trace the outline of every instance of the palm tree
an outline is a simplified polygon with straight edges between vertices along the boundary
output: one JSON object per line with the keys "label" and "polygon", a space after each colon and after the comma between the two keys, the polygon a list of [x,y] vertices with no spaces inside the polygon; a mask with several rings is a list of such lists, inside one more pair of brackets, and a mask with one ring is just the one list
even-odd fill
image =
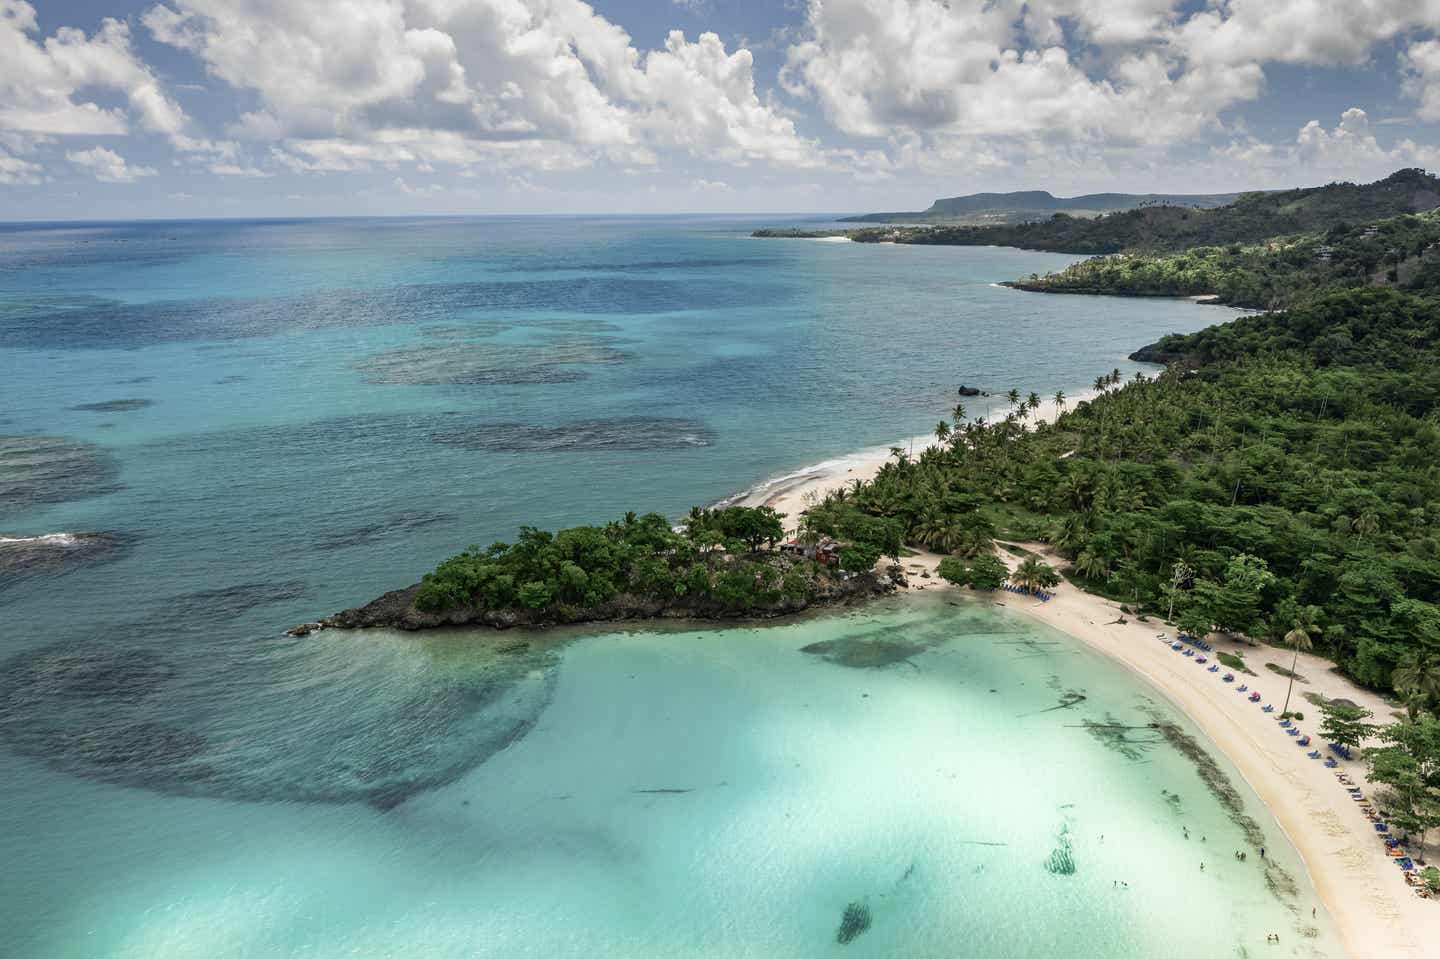
{"label": "palm tree", "polygon": [[1320,631],[1313,623],[1303,623],[1297,620],[1293,628],[1285,634],[1284,639],[1285,644],[1293,649],[1292,663],[1285,701],[1281,714],[1288,712],[1288,705],[1293,688],[1295,668],[1298,662],[1298,653],[1303,650],[1308,652],[1313,647],[1311,633]]}
{"label": "palm tree", "polygon": [[1105,578],[1109,572],[1109,565],[1104,557],[1086,550],[1080,553],[1075,562],[1076,569],[1085,577],[1092,580]]}
{"label": "palm tree", "polygon": [[945,442],[950,434],[950,426],[946,421],[942,420],[935,425],[934,434],[939,442]]}
{"label": "palm tree", "polygon": [[1020,394],[1018,390],[1012,388],[1007,393],[1007,398],[1012,406],[1017,406],[1020,401]]}
{"label": "palm tree", "polygon": [[966,416],[966,409],[963,404],[957,403],[953,408],[951,412],[954,423],[958,425],[964,423]]}
{"label": "palm tree", "polygon": [[1415,655],[1392,672],[1392,685],[1405,703],[1408,714],[1412,722],[1417,718],[1419,711],[1428,704],[1440,701],[1440,660],[1424,661]]}
{"label": "palm tree", "polygon": [[1057,414],[1065,408],[1066,402],[1066,397],[1064,392],[1060,390],[1057,390],[1053,397],[1053,400],[1057,410]]}
{"label": "palm tree", "polygon": [[1038,409],[1041,402],[1038,393],[1032,391],[1028,394],[1027,401],[1028,406],[1032,410]]}
{"label": "palm tree", "polygon": [[1377,515],[1372,511],[1367,510],[1356,517],[1351,525],[1351,529],[1362,541],[1368,536],[1377,532],[1379,528],[1379,521]]}
{"label": "palm tree", "polygon": [[1097,376],[1094,382],[1093,387],[1097,393],[1104,393],[1108,382],[1108,378],[1104,376]]}

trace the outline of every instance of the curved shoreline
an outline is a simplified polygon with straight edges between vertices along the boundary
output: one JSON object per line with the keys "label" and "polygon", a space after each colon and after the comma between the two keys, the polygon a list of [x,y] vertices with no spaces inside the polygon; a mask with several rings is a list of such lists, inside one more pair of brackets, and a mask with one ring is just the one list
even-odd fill
{"label": "curved shoreline", "polygon": [[[1274,718],[1259,707],[1284,696],[1285,680],[1264,667],[1270,662],[1289,667],[1290,652],[1217,639],[1216,650],[1245,653],[1247,664],[1258,672],[1250,684],[1266,698],[1254,705],[1214,675],[1155,639],[1160,631],[1173,638],[1176,631],[1160,622],[1119,624],[1119,605],[1066,583],[1049,602],[1014,602],[1007,606],[1059,630],[1129,670],[1187,718],[1242,777],[1298,855],[1312,888],[1327,910],[1343,948],[1351,959],[1425,959],[1425,942],[1440,943],[1440,907],[1416,897],[1402,879],[1371,826],[1331,771],[1278,729]],[[864,450],[774,477],[726,501],[743,505],[768,505],[787,515],[788,530],[812,501],[857,479],[870,480],[890,457],[887,448]],[[1378,720],[1390,716],[1395,707],[1339,675],[1329,661],[1301,653],[1297,672],[1309,681],[1296,684],[1295,698],[1307,692],[1346,698],[1370,709]],[[912,591],[953,588],[934,575],[940,555],[920,553],[902,559]],[[1370,795],[1374,794],[1360,761],[1349,761],[1339,767]],[[1298,701],[1308,717],[1299,724],[1319,740],[1317,710],[1303,699]],[[1045,402],[1037,418],[1048,419],[1055,414],[1053,401]],[[1023,544],[1027,549],[1052,555],[1044,544]],[[1013,568],[1020,560],[1001,549],[1000,554]]]}
{"label": "curved shoreline", "polygon": [[[1384,851],[1371,826],[1332,772],[1277,728],[1275,719],[1210,673],[1155,639],[1161,631],[1173,638],[1176,631],[1155,623],[1117,623],[1120,605],[1069,586],[1048,603],[1018,603],[1016,609],[1079,640],[1133,672],[1189,718],[1241,774],[1300,856],[1309,878],[1335,924],[1345,948],[1352,957],[1424,957],[1423,942],[1440,942],[1440,908],[1413,895]],[[1333,663],[1302,653],[1297,671],[1310,680],[1296,691],[1346,697],[1373,710],[1379,719],[1393,710],[1374,693],[1358,688],[1333,671]],[[1215,643],[1217,651],[1243,652],[1258,674],[1249,683],[1269,701],[1283,696],[1285,681],[1265,668],[1265,663],[1289,659],[1288,652],[1222,640]],[[1362,762],[1342,762],[1341,768],[1370,794]],[[1299,705],[1310,715],[1299,724],[1310,731],[1317,727],[1313,709],[1302,698]]]}

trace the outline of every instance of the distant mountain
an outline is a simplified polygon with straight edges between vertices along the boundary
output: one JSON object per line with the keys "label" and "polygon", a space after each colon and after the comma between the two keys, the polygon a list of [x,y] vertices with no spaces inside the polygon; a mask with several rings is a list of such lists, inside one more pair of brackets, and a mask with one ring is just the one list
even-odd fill
{"label": "distant mountain", "polygon": [[1403,169],[1371,184],[1333,183],[1321,187],[1243,194],[1233,203],[1209,209],[1156,205],[1084,218],[1057,211],[1044,220],[1010,224],[873,227],[850,231],[851,238],[859,242],[888,242],[948,245],[992,245],[1081,254],[1107,254],[1125,251],[1170,252],[1201,246],[1258,242],[1272,238],[1367,223],[1440,208],[1440,179],[1422,169]]}
{"label": "distant mountain", "polygon": [[1207,209],[1234,203],[1243,194],[1143,194],[1099,193],[1066,198],[1054,196],[1046,190],[999,193],[980,193],[936,200],[927,210],[916,212],[875,213],[844,218],[843,222],[894,223],[935,223],[981,225],[1016,223],[1043,218],[1058,212],[1079,216],[1094,216],[1103,213],[1160,205]]}

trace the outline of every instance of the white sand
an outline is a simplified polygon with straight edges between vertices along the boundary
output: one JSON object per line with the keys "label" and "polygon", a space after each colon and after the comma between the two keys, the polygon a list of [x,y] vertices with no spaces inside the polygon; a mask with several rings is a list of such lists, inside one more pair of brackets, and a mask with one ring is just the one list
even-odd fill
{"label": "white sand", "polygon": [[[856,480],[872,480],[891,455],[891,447],[898,446],[917,457],[925,448],[938,444],[932,433],[828,460],[802,470],[771,479],[733,501],[733,505],[770,506],[786,516],[785,523],[787,531],[795,531],[803,512],[827,493],[846,486]],[[971,418],[985,414],[987,405],[992,409],[988,422],[1000,421],[1012,407],[1003,396],[977,397],[957,397],[956,401],[963,404]],[[1043,400],[1038,408],[1029,415],[1028,423],[1053,422],[1058,410],[1052,398]],[[1066,407],[1070,408],[1096,395],[1092,390],[1066,399]]]}
{"label": "white sand", "polygon": [[[1363,761],[1342,761],[1337,771],[1326,767],[1277,725],[1288,681],[1264,668],[1268,661],[1289,668],[1291,653],[1212,637],[1216,651],[1242,652],[1256,676],[1241,676],[1231,685],[1201,666],[1157,640],[1157,633],[1176,634],[1158,622],[1118,624],[1119,606],[1066,584],[1048,604],[1005,594],[1004,603],[1075,637],[1133,670],[1188,716],[1237,767],[1297,850],[1352,959],[1371,959],[1440,957],[1440,900],[1422,901],[1406,884],[1370,823],[1334,775],[1343,770],[1372,797]],[[787,515],[786,529],[794,529],[804,508],[827,492],[857,480],[870,480],[889,457],[889,448],[878,448],[839,458],[770,482],[737,501],[745,505],[768,505]],[[1319,710],[1302,697],[1307,692],[1348,699],[1372,710],[1377,722],[1391,719],[1394,708],[1337,674],[1331,662],[1301,653],[1297,670],[1309,683],[1296,683],[1290,706],[1307,717],[1297,725],[1324,751],[1319,729]],[[933,575],[940,556],[922,554],[902,560],[913,590],[949,587]],[[1255,705],[1235,690],[1242,680],[1264,697]],[[1037,413],[1042,420],[1055,416],[1054,402],[1046,402]],[[935,438],[923,437],[913,443],[916,455]],[[1044,544],[1024,544],[1027,549],[1049,555]],[[1276,713],[1263,713],[1263,704],[1276,704]],[[1002,550],[1001,554],[1013,567],[1019,561]],[[961,399],[973,411],[977,397]],[[1003,417],[1007,408],[997,405],[994,417]],[[1067,401],[1071,406],[1089,394]]]}
{"label": "white sand", "polygon": [[[1265,669],[1267,661],[1289,668],[1292,653],[1263,646],[1254,647],[1211,636],[1216,651],[1241,652],[1255,676],[1238,675],[1235,684],[1225,684],[1217,674],[1155,639],[1158,633],[1176,634],[1157,622],[1117,624],[1118,605],[1063,584],[1050,602],[1042,603],[1007,594],[1006,604],[1071,635],[1114,658],[1145,679],[1191,718],[1238,768],[1301,855],[1319,895],[1337,925],[1343,943],[1353,959],[1440,956],[1440,901],[1419,899],[1406,884],[1368,820],[1334,775],[1343,770],[1372,797],[1363,761],[1342,761],[1338,770],[1330,770],[1277,726],[1288,680]],[[1309,682],[1295,682],[1290,708],[1306,714],[1297,724],[1327,756],[1319,731],[1319,710],[1302,697],[1307,692],[1348,699],[1373,710],[1377,721],[1390,720],[1394,708],[1337,674],[1332,663],[1302,653],[1295,671]],[[1264,698],[1256,705],[1235,690],[1242,680]],[[1024,544],[1027,549],[1043,553],[1044,545]],[[1263,713],[1263,704],[1275,704],[1275,714]],[[1019,562],[1001,551],[1013,567]]]}

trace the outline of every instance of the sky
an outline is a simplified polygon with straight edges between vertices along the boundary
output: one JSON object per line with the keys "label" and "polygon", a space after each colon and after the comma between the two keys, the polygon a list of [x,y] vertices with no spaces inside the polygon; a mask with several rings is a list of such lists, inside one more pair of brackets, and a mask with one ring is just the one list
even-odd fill
{"label": "sky", "polygon": [[1440,0],[594,0],[72,0],[0,0],[0,220],[523,213],[840,212],[924,209],[934,198],[987,190],[1226,192],[1376,179],[1404,166],[1440,170]]}

